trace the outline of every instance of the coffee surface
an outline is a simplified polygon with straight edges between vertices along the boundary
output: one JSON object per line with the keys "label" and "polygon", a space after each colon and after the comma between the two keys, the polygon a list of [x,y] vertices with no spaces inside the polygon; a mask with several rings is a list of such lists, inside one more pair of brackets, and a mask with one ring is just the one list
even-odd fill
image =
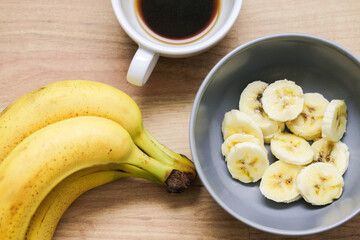
{"label": "coffee surface", "polygon": [[171,40],[187,40],[185,39],[200,37],[205,34],[217,18],[219,7],[219,0],[138,0],[136,6],[139,16],[142,22],[155,37],[159,36]]}

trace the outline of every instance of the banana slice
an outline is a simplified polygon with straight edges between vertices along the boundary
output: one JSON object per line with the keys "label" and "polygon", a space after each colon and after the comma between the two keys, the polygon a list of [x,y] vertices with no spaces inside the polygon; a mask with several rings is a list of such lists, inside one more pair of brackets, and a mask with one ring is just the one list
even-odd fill
{"label": "banana slice", "polygon": [[276,158],[285,162],[298,165],[305,165],[313,161],[314,153],[309,143],[304,139],[292,134],[288,133],[278,133],[271,141],[271,151]]}
{"label": "banana slice", "polygon": [[264,172],[269,165],[269,161],[265,152],[258,144],[249,142],[245,142],[236,144],[230,151],[226,158],[227,166],[229,171],[233,178],[245,183],[254,182],[258,181],[262,177]]}
{"label": "banana slice", "polygon": [[299,192],[296,186],[296,178],[303,168],[303,166],[291,164],[281,161],[276,161],[269,166],[265,171],[261,180],[260,185],[260,190],[263,195],[267,198],[276,202],[282,202],[289,203],[299,199],[301,197]]}
{"label": "banana slice", "polygon": [[264,91],[268,85],[267,83],[260,81],[255,81],[249,84],[248,84],[241,94],[239,104],[239,110],[247,114],[255,121],[262,131],[264,138],[265,142],[269,143],[272,137],[277,133],[281,132],[284,127],[284,124],[278,121],[273,120],[268,117],[263,108],[262,103],[262,96]]}
{"label": "banana slice", "polygon": [[261,130],[253,120],[245,113],[235,109],[226,113],[223,120],[222,125],[222,131],[224,139],[225,140],[230,136],[237,133],[249,134],[254,136],[260,140],[263,144],[263,135]]}
{"label": "banana slice", "polygon": [[271,84],[264,90],[262,99],[263,109],[271,119],[284,122],[295,119],[301,112],[303,108],[304,102],[303,91],[301,87],[295,84],[296,83],[292,81],[286,80],[278,80]]}
{"label": "banana slice", "polygon": [[341,173],[342,174],[344,174],[348,167],[349,163],[349,153],[348,148],[346,144],[340,141],[336,142],[329,141],[325,139],[322,138],[314,142],[311,146],[314,152],[314,161],[317,162],[322,162],[329,163],[335,166]]}
{"label": "banana slice", "polygon": [[339,170],[331,164],[319,162],[311,164],[303,169],[298,176],[296,181],[298,189],[305,200],[313,205],[323,205],[328,204],[332,202],[336,199],[340,197],[342,193],[344,182],[341,174]]}
{"label": "banana slice", "polygon": [[298,136],[302,137],[307,140],[313,140],[321,137],[322,127],[322,121],[325,110],[329,103],[329,101],[323,97],[323,95],[316,93],[305,93],[304,96],[304,106],[302,111],[296,119],[286,122],[286,126],[290,131]]}
{"label": "banana slice", "polygon": [[248,134],[244,134],[238,133],[232,135],[225,140],[221,147],[222,153],[225,157],[227,156],[230,151],[230,149],[234,146],[239,143],[248,142],[256,143],[257,145],[261,146],[266,153],[267,155],[268,153],[268,152],[263,143],[257,138],[252,135]]}
{"label": "banana slice", "polygon": [[333,141],[339,141],[343,136],[346,130],[347,118],[347,107],[344,100],[332,100],[328,105],[326,109],[323,117],[322,126],[322,137]]}
{"label": "banana slice", "polygon": [[278,131],[275,132],[275,133],[268,135],[264,136],[263,139],[264,137],[264,142],[268,144],[270,144],[272,138],[279,133],[283,132],[285,128],[285,124],[284,122],[280,122],[280,125]]}

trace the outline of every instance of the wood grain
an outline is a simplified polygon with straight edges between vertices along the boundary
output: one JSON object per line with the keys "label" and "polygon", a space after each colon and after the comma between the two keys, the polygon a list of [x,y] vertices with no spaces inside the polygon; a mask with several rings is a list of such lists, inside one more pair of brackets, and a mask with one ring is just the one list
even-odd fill
{"label": "wood grain", "polygon": [[[302,1],[298,0],[245,0],[238,20],[226,37],[216,46],[205,53],[194,57],[183,59],[174,59],[160,58],[146,86],[141,88],[130,85],[125,80],[126,73],[137,46],[122,30],[115,17],[109,1],[87,0],[71,0],[55,1],[35,0],[31,1],[11,0],[1,0],[0,5],[0,106],[1,110],[19,96],[48,83],[69,79],[87,79],[107,83],[124,91],[134,98],[143,112],[145,125],[158,140],[176,151],[190,156],[189,139],[189,121],[192,104],[196,93],[205,76],[220,59],[234,48],[254,38],[276,33],[293,32],[312,34],[329,39],[345,47],[360,57],[360,1],[354,0],[339,1],[335,0]],[[80,197],[68,210],[63,217],[54,236],[55,240],[82,239],[249,239],[255,240],[260,239],[360,239],[360,216],[355,217],[341,226],[321,234],[295,238],[275,235],[256,230],[235,219],[218,206],[208,193],[199,180],[187,191],[179,195],[170,195],[161,187],[146,181],[134,179],[124,179],[93,190]]]}

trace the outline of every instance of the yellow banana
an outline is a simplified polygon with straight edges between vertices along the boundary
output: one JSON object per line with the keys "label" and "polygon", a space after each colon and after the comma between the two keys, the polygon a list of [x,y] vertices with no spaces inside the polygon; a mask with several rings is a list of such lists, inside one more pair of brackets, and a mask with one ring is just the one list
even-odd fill
{"label": "yellow banana", "polygon": [[71,204],[74,201],[83,193],[91,189],[119,179],[125,177],[137,177],[154,181],[158,181],[154,177],[147,172],[138,168],[137,167],[125,164],[121,164],[114,166],[110,166],[94,167],[78,171],[65,179],[54,188],[42,202],[32,218],[26,234],[26,240],[37,240],[39,239],[44,240],[51,239],[58,223],[62,215]]}
{"label": "yellow banana", "polygon": [[116,164],[124,163],[138,167],[147,171],[168,187],[169,191],[180,192],[190,184],[189,180],[182,172],[174,170],[172,166],[160,163],[146,155],[136,147],[127,131],[118,124],[110,120],[99,117],[76,117],[51,124],[35,132],[18,144],[4,160],[0,167],[0,239],[24,240],[27,228],[32,216],[42,201],[53,188],[64,179],[73,173],[83,169],[99,165]]}
{"label": "yellow banana", "polygon": [[188,178],[192,181],[196,175],[195,169],[193,163],[186,157],[172,151],[159,143],[144,127],[140,110],[136,103],[125,93],[115,88],[105,84],[97,82],[82,80],[70,80],[53,83],[45,86],[22,96],[9,105],[0,115],[0,163],[4,160],[7,155],[26,137],[40,129],[52,123],[79,116],[97,116],[106,118],[115,121],[128,131],[133,140],[137,146],[150,156],[158,161],[170,164],[175,168],[187,174]]}

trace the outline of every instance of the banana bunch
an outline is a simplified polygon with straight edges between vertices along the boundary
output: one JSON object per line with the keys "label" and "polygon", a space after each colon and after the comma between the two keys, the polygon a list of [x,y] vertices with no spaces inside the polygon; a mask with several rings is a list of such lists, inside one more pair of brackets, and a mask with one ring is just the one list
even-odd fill
{"label": "banana bunch", "polygon": [[[233,178],[245,183],[260,181],[260,191],[266,198],[278,202],[290,203],[303,197],[306,201],[314,205],[323,205],[328,204],[341,196],[344,184],[343,175],[349,166],[349,151],[347,145],[340,141],[346,131],[347,117],[347,108],[344,100],[335,100],[329,101],[319,93],[303,93],[302,88],[292,81],[285,79],[270,84],[260,81],[255,81],[247,85],[240,96],[239,109],[234,109],[224,114],[222,125],[222,130],[224,141],[221,147],[229,172]],[[279,160],[270,164],[267,156],[268,152],[263,144],[270,144],[270,152]],[[288,131],[284,131],[285,125]]]}
{"label": "banana bunch", "polygon": [[50,84],[20,97],[7,107],[0,115],[0,239],[51,239],[59,219],[70,204],[85,191],[123,177],[136,177],[146,179],[164,185],[169,192],[180,192],[187,188],[197,175],[193,163],[183,155],[175,153],[161,144],[144,128],[141,113],[137,105],[129,96],[117,89],[105,84],[82,80],[73,80]]}

